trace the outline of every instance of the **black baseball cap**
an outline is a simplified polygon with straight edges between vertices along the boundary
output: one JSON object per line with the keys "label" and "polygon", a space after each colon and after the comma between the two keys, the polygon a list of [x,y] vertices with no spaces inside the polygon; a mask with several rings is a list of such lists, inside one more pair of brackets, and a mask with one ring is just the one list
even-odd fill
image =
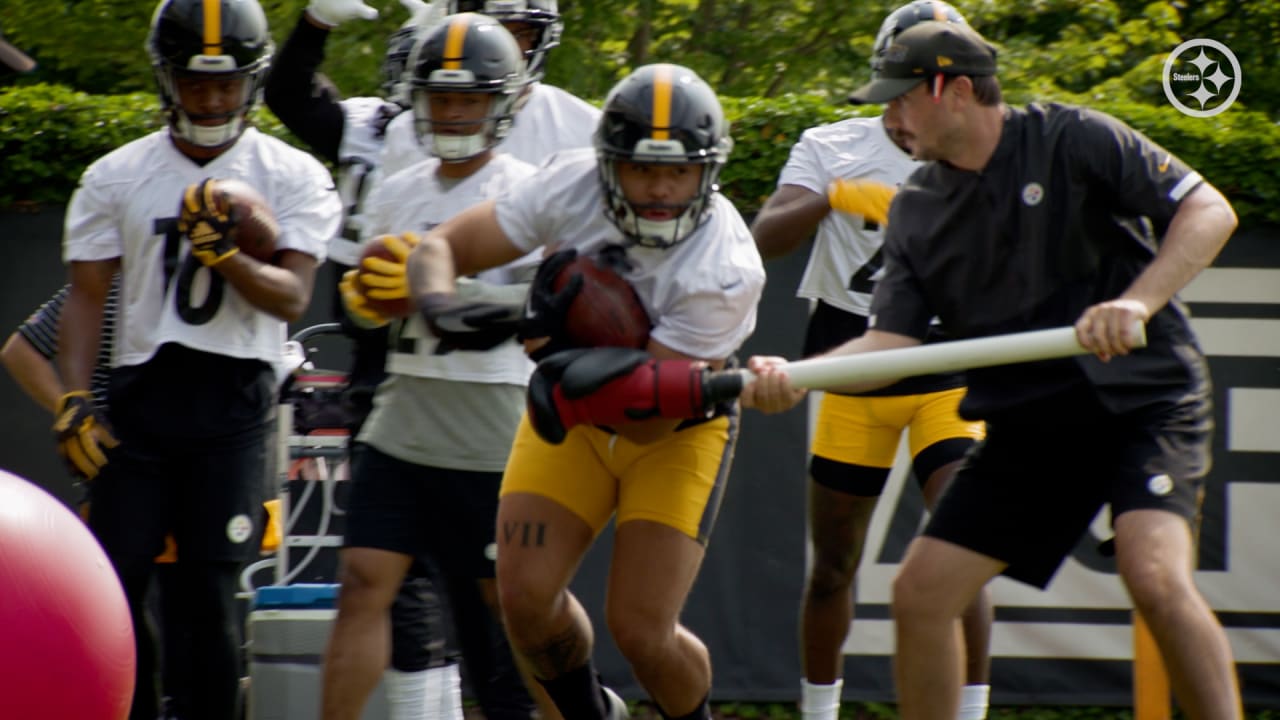
{"label": "black baseball cap", "polygon": [[994,76],[997,70],[996,49],[975,31],[963,24],[951,22],[923,21],[903,30],[873,61],[872,81],[850,93],[849,102],[855,104],[883,104],[898,97],[937,74],[953,76]]}

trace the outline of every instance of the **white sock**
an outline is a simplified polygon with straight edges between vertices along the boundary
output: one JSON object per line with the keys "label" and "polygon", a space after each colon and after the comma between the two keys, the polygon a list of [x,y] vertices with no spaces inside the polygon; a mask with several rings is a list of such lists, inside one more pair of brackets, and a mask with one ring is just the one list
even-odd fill
{"label": "white sock", "polygon": [[406,673],[389,667],[383,675],[389,711],[389,720],[462,720],[461,680],[457,663],[442,667]]}
{"label": "white sock", "polygon": [[990,688],[989,684],[969,684],[962,688],[961,700],[957,720],[983,720],[987,717]]}
{"label": "white sock", "polygon": [[802,720],[837,720],[839,711],[843,681],[839,679],[829,685],[813,684],[802,678],[800,708]]}

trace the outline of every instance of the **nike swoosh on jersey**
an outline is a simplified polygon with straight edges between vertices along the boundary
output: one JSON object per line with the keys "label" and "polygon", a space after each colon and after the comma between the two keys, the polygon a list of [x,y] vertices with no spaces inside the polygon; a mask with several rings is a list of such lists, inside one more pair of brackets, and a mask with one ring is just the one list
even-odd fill
{"label": "nike swoosh on jersey", "polygon": [[1159,164],[1157,168],[1159,172],[1165,172],[1169,168],[1171,160],[1171,154],[1167,154],[1164,158]]}

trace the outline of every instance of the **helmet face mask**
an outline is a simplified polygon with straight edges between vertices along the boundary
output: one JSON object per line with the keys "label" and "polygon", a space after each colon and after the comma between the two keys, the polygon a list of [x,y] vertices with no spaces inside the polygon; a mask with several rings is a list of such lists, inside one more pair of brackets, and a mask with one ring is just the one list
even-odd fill
{"label": "helmet face mask", "polygon": [[[510,132],[516,110],[516,103],[528,83],[522,54],[515,40],[496,19],[473,13],[451,15],[417,40],[412,51],[406,76],[411,86],[411,103],[416,133],[421,145],[445,162],[464,162],[496,146]],[[465,117],[450,121],[433,119],[433,109],[466,105],[459,95],[482,94],[489,100],[483,117]],[[479,132],[467,135],[451,132],[459,126],[479,126]]]}
{"label": "helmet face mask", "polygon": [[[718,190],[718,176],[733,146],[727,123],[715,92],[692,71],[678,65],[659,64],[640,67],[610,90],[594,139],[608,218],[633,245],[664,248],[681,242],[707,218],[713,194]],[[674,166],[696,166],[700,171],[696,192],[686,202],[676,206],[657,203],[641,204],[628,198],[620,171],[628,163]],[[659,220],[644,217],[653,209],[674,210],[673,217]]]}
{"label": "helmet face mask", "polygon": [[[473,12],[485,14],[505,24],[524,24],[529,26],[538,34],[529,50],[525,54],[527,75],[534,81],[540,80],[545,75],[547,58],[550,50],[558,45],[563,31],[563,25],[556,0],[449,0],[450,13]],[[512,30],[513,34],[523,34],[523,31]]]}
{"label": "helmet face mask", "polygon": [[[162,106],[168,117],[171,133],[176,137],[201,148],[218,148],[234,142],[244,130],[247,115],[259,96],[273,50],[265,16],[256,0],[162,0],[154,12],[147,44]],[[226,81],[239,81],[238,102],[212,114],[198,112],[199,108],[189,109],[193,95],[211,88],[227,89]],[[216,124],[202,124],[211,119],[223,121]],[[206,29],[212,36],[206,39]]]}

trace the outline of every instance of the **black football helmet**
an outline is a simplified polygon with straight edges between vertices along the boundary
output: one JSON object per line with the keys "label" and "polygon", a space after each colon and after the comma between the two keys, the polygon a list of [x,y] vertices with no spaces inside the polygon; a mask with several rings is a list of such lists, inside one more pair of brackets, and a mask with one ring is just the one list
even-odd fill
{"label": "black football helmet", "polygon": [[951,5],[941,0],[915,0],[896,9],[885,18],[877,34],[871,55],[871,65],[874,72],[879,70],[880,60],[885,52],[901,32],[923,21],[933,21],[957,23],[967,25],[965,18]]}
{"label": "black football helmet", "polygon": [[[718,190],[718,176],[732,148],[728,124],[716,94],[698,75],[688,68],[671,64],[653,64],[638,68],[614,86],[607,96],[594,139],[609,218],[630,241],[641,246],[668,247],[680,242],[705,220],[713,193]],[[660,221],[644,219],[623,192],[617,174],[617,162],[698,164],[703,166],[699,192],[675,219]]]}
{"label": "black football helmet", "polygon": [[387,50],[380,69],[382,81],[381,88],[386,98],[407,109],[410,103],[408,93],[403,81],[409,58],[417,38],[417,26],[411,21],[403,25],[389,36],[387,43]]}
{"label": "black football helmet", "polygon": [[[265,15],[257,0],[161,0],[153,15],[147,45],[159,91],[160,100],[174,135],[201,147],[219,147],[235,141],[243,131],[246,116],[258,98],[273,52],[273,47]],[[185,110],[178,92],[177,80],[188,76],[231,78],[245,78],[242,101],[236,110],[217,116],[225,121],[217,126],[200,126],[192,120],[207,119]]]}
{"label": "black football helmet", "polygon": [[[446,17],[441,23],[420,37],[409,59],[409,78],[415,127],[419,141],[428,150],[446,162],[459,162],[473,157],[493,147],[507,136],[512,126],[517,100],[528,83],[523,56],[514,37],[495,18],[475,13],[462,13]],[[481,133],[470,135],[439,133],[449,124],[433,121],[429,95],[442,92],[483,93],[490,96],[490,104]]]}
{"label": "black football helmet", "polygon": [[563,25],[556,0],[449,0],[450,13],[467,12],[476,12],[488,15],[504,23],[513,22],[527,23],[538,28],[539,35],[532,48],[525,54],[528,74],[532,81],[540,80],[545,74],[545,67],[549,51],[558,45],[563,31]]}

